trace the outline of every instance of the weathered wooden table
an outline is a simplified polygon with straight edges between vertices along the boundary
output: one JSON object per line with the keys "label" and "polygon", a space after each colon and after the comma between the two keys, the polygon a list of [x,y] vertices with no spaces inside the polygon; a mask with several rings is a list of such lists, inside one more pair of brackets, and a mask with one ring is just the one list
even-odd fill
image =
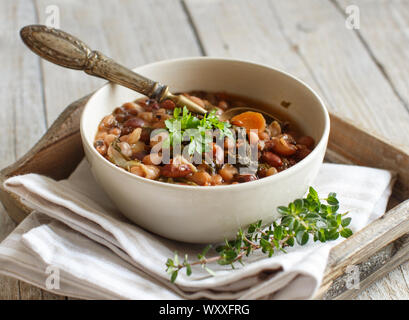
{"label": "weathered wooden table", "polygon": [[[0,99],[1,103],[0,124],[3,132],[0,136],[0,168],[11,164],[38,140],[66,105],[100,86],[105,82],[75,71],[65,70],[42,60],[26,49],[19,38],[18,31],[24,25],[36,23],[60,23],[61,28],[83,39],[93,48],[97,48],[130,67],[168,58],[205,55],[242,58],[264,63],[286,70],[304,80],[320,93],[330,109],[351,119],[409,149],[409,35],[406,31],[409,26],[409,1],[403,0],[209,0],[130,0],[126,1],[68,0],[5,0],[0,2],[0,59],[3,73],[0,79]],[[357,299],[409,299],[409,263],[404,263],[359,295]],[[11,278],[0,277],[0,299],[64,299]],[[348,29],[345,22],[350,12],[345,9],[352,4],[356,5],[353,10],[359,9],[360,19],[358,29]],[[14,227],[3,210],[0,214],[0,239],[4,238]]]}

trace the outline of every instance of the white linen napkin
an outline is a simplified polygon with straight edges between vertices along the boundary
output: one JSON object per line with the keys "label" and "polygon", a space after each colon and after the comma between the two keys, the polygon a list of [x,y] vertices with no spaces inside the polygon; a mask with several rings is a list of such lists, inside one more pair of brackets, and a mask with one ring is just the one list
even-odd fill
{"label": "white linen napkin", "polygon": [[[233,270],[229,266],[208,265],[217,274],[213,277],[199,266],[194,266],[190,278],[181,272],[174,284],[170,283],[169,276],[165,271],[165,262],[176,251],[183,257],[186,252],[193,260],[204,246],[180,243],[157,236],[131,223],[120,214],[92,177],[87,162],[83,161],[69,179],[58,182],[46,177],[34,174],[12,177],[5,182],[6,189],[19,195],[25,204],[35,210],[0,245],[0,273],[14,277],[59,294],[88,299],[195,299],[199,298],[218,299],[307,299],[312,297],[321,284],[330,249],[343,239],[326,243],[312,243],[302,247],[296,246],[287,250],[287,254],[277,252],[271,259],[260,253],[256,253],[245,260],[245,265]],[[324,164],[313,186],[324,197],[330,192],[336,192],[341,205],[340,212],[349,211],[352,218],[351,228],[355,233],[384,213],[393,183],[393,174],[385,170],[346,165]],[[59,272],[59,288],[47,289],[47,279],[50,275],[50,267]]]}

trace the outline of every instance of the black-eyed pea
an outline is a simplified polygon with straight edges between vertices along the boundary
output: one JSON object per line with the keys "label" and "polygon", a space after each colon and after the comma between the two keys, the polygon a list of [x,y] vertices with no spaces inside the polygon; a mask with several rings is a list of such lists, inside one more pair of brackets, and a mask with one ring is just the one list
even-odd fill
{"label": "black-eyed pea", "polygon": [[121,151],[121,153],[127,157],[131,157],[132,155],[132,150],[130,145],[126,142],[119,142],[118,145]]}
{"label": "black-eyed pea", "polygon": [[105,116],[101,122],[102,126],[106,128],[110,128],[114,126],[116,122],[114,115],[110,114],[110,115]]}
{"label": "black-eyed pea", "polygon": [[121,133],[121,129],[117,127],[115,127],[109,130],[109,134],[113,134],[117,136],[119,136]]}
{"label": "black-eyed pea", "polygon": [[105,144],[108,146],[117,138],[117,136],[113,134],[107,134],[104,139]]}
{"label": "black-eyed pea", "polygon": [[145,165],[145,178],[154,180],[158,178],[160,174],[160,168],[154,165]]}

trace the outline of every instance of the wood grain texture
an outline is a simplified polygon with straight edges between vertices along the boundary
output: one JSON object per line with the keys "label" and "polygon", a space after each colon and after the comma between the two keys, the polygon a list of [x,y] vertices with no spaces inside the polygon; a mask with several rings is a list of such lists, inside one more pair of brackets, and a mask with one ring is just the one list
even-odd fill
{"label": "wood grain texture", "polygon": [[[396,0],[353,0],[361,8],[361,29],[357,32],[344,28],[345,15],[343,9],[351,2],[347,0],[279,0],[246,0],[157,0],[151,1],[137,0],[107,1],[85,0],[15,0],[0,2],[0,14],[2,30],[0,40],[0,55],[4,75],[0,80],[0,100],[5,107],[0,115],[1,128],[12,134],[0,135],[0,167],[12,163],[37,141],[46,128],[70,102],[92,91],[102,84],[103,80],[91,78],[81,72],[65,69],[40,60],[20,43],[18,29],[25,24],[44,23],[47,16],[46,9],[49,4],[59,7],[62,28],[85,40],[88,44],[130,67],[167,58],[205,54],[249,59],[278,67],[298,76],[309,84],[323,96],[330,109],[355,120],[378,133],[408,146],[409,117],[406,111],[409,94],[407,79],[409,65],[407,41],[408,3]],[[390,267],[404,262],[404,258],[392,253],[393,245],[385,249],[384,256],[395,260],[379,271],[384,277],[371,285],[374,280],[368,277],[364,293],[346,293],[344,298],[371,299],[409,299],[409,262],[390,272]],[[37,289],[13,279],[0,277],[0,299],[46,299],[63,298]],[[38,165],[37,170],[43,170],[47,166]],[[4,221],[0,213],[0,230]]]}
{"label": "wood grain texture", "polygon": [[206,0],[201,1],[185,0],[193,18],[201,40],[207,54],[211,55],[232,56],[249,59],[279,67],[303,79],[321,94],[330,109],[367,127],[392,140],[406,145],[409,137],[409,113],[386,79],[356,34],[345,27],[345,17],[330,1],[312,0],[263,0],[259,1],[231,0],[220,1]]}
{"label": "wood grain texture", "polygon": [[[42,93],[42,77],[40,68],[39,59],[26,50],[20,40],[18,33],[19,29],[25,25],[37,22],[35,8],[32,1],[18,0],[14,1],[1,1],[0,6],[1,36],[0,41],[0,59],[2,66],[2,77],[0,77],[0,104],[2,108],[0,115],[0,123],[3,131],[0,137],[0,167],[10,164],[25,153],[41,136],[46,130],[44,109]],[[14,279],[1,276],[0,281],[0,299],[19,299],[21,290],[19,281]],[[5,215],[3,208],[1,208],[0,216],[1,240],[11,231],[14,225]]]}
{"label": "wood grain texture", "polygon": [[8,134],[0,134],[0,140],[1,149],[0,166],[2,167],[13,162],[24,153],[39,139],[46,129],[44,119],[42,93],[41,74],[39,64],[39,59],[25,49],[19,38],[18,31],[22,26],[36,22],[35,9],[31,1],[1,1],[0,19],[2,23],[2,35],[0,39],[0,60],[2,64],[2,77],[0,77],[0,100],[2,108],[0,115],[0,122],[2,126],[2,132]]}
{"label": "wood grain texture", "polygon": [[399,0],[380,0],[376,1],[366,0],[333,0],[343,14],[347,6],[352,5],[358,6],[360,13],[360,28],[354,31],[361,39],[385,76],[406,107],[409,111],[409,87],[408,83],[409,65],[406,61],[409,61],[409,34],[407,31],[409,27],[409,1]]}
{"label": "wood grain texture", "polygon": [[[365,45],[380,69],[404,105],[408,108],[409,96],[409,87],[407,83],[409,67],[409,50],[407,45],[409,38],[407,31],[409,24],[409,3],[406,1],[395,0],[383,1],[376,1],[360,0],[356,1],[342,0],[336,0],[335,3],[339,10],[344,13],[347,6],[352,4],[358,6],[360,10],[360,21],[361,25],[359,29],[355,31]],[[385,297],[393,299],[409,299],[409,293],[408,264],[407,262],[371,286],[367,293],[357,298],[374,299]],[[404,289],[399,294],[387,288],[399,288]],[[395,278],[401,279],[401,283],[396,283]]]}

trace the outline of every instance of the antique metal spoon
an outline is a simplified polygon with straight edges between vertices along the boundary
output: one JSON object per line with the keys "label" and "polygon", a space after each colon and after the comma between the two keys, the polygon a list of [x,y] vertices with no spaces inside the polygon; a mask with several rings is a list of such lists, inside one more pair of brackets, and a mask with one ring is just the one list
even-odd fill
{"label": "antique metal spoon", "polygon": [[30,49],[41,57],[51,62],[61,66],[73,69],[82,70],[91,75],[99,77],[132,89],[150,98],[158,100],[159,102],[167,99],[174,101],[178,106],[186,106],[190,111],[202,114],[209,112],[183,95],[175,95],[170,92],[167,85],[161,84],[138,74],[107,57],[98,51],[91,50],[85,43],[73,36],[63,31],[42,25],[30,25],[22,28],[20,34],[23,41]]}

